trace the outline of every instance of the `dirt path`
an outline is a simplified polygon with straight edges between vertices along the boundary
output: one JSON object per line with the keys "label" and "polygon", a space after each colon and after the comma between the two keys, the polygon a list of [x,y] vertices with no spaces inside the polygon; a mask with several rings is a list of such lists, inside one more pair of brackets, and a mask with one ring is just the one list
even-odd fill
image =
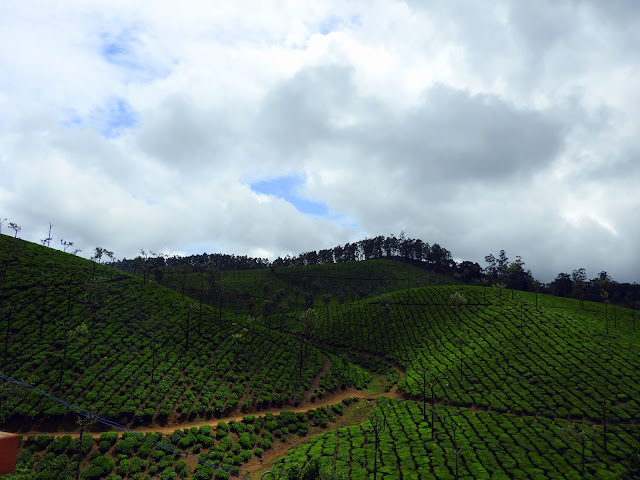
{"label": "dirt path", "polygon": [[311,437],[332,431],[336,429],[349,426],[362,424],[368,417],[371,412],[375,409],[376,405],[375,401],[361,401],[352,403],[343,410],[343,414],[336,417],[336,421],[331,423],[329,427],[325,429],[318,427],[311,427],[308,434],[303,437],[295,437],[289,438],[284,442],[278,440],[273,442],[271,448],[265,451],[260,459],[254,456],[242,466],[241,475],[250,478],[259,478],[259,474],[271,468],[276,460],[284,456],[288,450],[292,449],[309,441]]}
{"label": "dirt path", "polygon": [[[170,434],[179,428],[183,428],[198,427],[208,425],[215,427],[222,421],[227,422],[232,420],[241,421],[244,416],[252,415],[255,416],[264,416],[267,412],[276,415],[285,410],[305,413],[311,410],[324,406],[330,406],[342,402],[343,399],[356,397],[362,399],[375,399],[380,397],[399,398],[403,398],[395,385],[389,392],[366,390],[358,390],[352,387],[344,390],[339,390],[325,394],[322,399],[317,400],[314,402],[304,402],[299,406],[284,406],[281,408],[273,408],[234,415],[217,419],[205,420],[193,422],[186,422],[163,426],[146,426],[131,428],[131,430],[139,432],[161,432],[164,434]],[[21,435],[49,435],[60,436],[69,435],[73,438],[79,437],[79,431],[70,431],[51,432],[29,431]],[[90,428],[86,429],[84,433],[97,437],[104,432],[117,431],[109,428],[100,429],[101,424],[97,424],[95,429]]]}
{"label": "dirt path", "polygon": [[[176,429],[183,428],[199,427],[207,425],[214,427],[221,422],[228,422],[232,420],[241,421],[245,415],[264,416],[267,412],[276,415],[285,410],[304,413],[317,408],[336,404],[347,398],[373,399],[381,397],[396,398],[404,398],[395,383],[388,393],[383,391],[387,381],[383,375],[374,375],[374,379],[366,390],[357,390],[354,386],[326,393],[323,397],[312,402],[311,397],[315,389],[319,388],[320,378],[328,372],[331,366],[330,358],[324,356],[323,368],[313,381],[300,406],[286,405],[282,407],[251,411],[241,414],[237,412],[227,417],[191,422],[177,422],[162,426],[157,425],[136,427],[128,429],[138,432],[160,432],[164,434],[172,434]],[[73,438],[78,438],[79,430],[68,431],[48,432],[33,430],[19,434],[26,435],[53,435],[57,437],[69,435]],[[117,431],[112,428],[101,428],[103,424],[97,423],[86,428],[84,434],[89,434],[97,438],[101,433]],[[404,377],[404,372],[395,364],[388,362],[399,374],[399,381]]]}

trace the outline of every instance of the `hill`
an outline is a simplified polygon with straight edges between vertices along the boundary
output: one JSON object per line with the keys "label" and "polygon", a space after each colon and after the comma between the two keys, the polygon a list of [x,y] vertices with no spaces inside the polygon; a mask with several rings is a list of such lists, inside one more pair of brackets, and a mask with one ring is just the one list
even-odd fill
{"label": "hill", "polygon": [[[3,323],[0,335],[2,351],[0,372],[28,383],[106,418],[128,423],[174,422],[179,420],[227,414],[237,408],[252,409],[299,403],[324,364],[322,352],[315,348],[306,348],[301,358],[301,342],[294,338],[278,334],[224,309],[219,311],[152,282],[62,252],[0,235],[0,294]],[[4,424],[18,428],[54,428],[59,423],[71,420],[65,407],[30,391],[3,385],[0,418]],[[346,369],[343,375],[362,374],[356,367]]]}
{"label": "hill", "polygon": [[[354,479],[561,478],[631,478],[640,468],[638,418],[640,414],[640,352],[636,311],[620,307],[495,287],[460,285],[454,278],[429,271],[419,264],[389,259],[220,272],[215,269],[167,271],[157,284],[145,270],[138,276],[43,247],[0,235],[1,372],[26,381],[108,419],[153,430],[166,426],[185,427],[171,434],[165,430],[143,436],[84,438],[32,436],[22,440],[22,465],[30,471],[54,470],[52,454],[63,457],[55,472],[72,472],[76,456],[81,460],[85,478],[137,478],[158,473],[168,478],[180,471],[185,478],[223,478],[230,472],[313,470],[315,460]],[[53,400],[7,384],[0,384],[0,428],[16,431],[72,429],[75,418]],[[317,408],[314,402],[333,390],[338,406]],[[377,442],[371,432],[377,415],[385,420]],[[164,438],[174,453],[168,456],[156,442]],[[277,418],[271,409],[300,407]],[[195,456],[209,466],[180,463]],[[370,399],[352,404],[351,395]],[[288,445],[296,447],[278,460]],[[323,427],[334,430],[315,437]]]}

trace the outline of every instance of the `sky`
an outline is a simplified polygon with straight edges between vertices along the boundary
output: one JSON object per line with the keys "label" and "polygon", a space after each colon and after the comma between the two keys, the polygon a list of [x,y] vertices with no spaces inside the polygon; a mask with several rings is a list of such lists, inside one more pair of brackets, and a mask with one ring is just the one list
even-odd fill
{"label": "sky", "polygon": [[8,222],[22,226],[19,237],[39,243],[52,223],[52,247],[68,240],[88,259],[97,245],[109,249],[119,258],[136,256],[141,249],[165,254],[224,253],[271,258],[322,249],[378,235],[404,234],[449,249],[456,260],[471,260],[485,266],[484,257],[504,249],[511,260],[520,255],[537,279],[545,281],[583,266],[591,279],[604,269],[617,281],[640,282],[640,4],[634,0],[474,1],[370,0],[189,2],[108,0],[0,1],[0,217],[3,234],[13,235]]}

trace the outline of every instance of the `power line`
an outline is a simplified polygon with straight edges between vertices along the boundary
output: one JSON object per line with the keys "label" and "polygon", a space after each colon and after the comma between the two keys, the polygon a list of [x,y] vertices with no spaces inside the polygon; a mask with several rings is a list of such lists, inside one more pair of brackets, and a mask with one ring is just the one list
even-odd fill
{"label": "power line", "polygon": [[[174,450],[172,446],[149,437],[140,432],[137,432],[127,427],[102,417],[90,411],[69,403],[34,386],[25,382],[0,373],[0,379],[28,388],[61,404],[78,415],[127,432],[134,435],[141,437],[146,441],[152,442],[155,446],[175,455],[188,457],[187,453],[181,450]],[[227,472],[232,476],[239,477],[239,474],[225,468],[201,459],[197,456],[193,456],[197,459],[198,464],[218,470],[223,470]]]}

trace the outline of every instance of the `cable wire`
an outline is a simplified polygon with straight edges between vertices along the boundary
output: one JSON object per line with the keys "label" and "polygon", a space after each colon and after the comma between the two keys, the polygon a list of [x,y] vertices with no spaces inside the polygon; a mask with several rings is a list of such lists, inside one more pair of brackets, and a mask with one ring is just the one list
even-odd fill
{"label": "cable wire", "polygon": [[[87,410],[67,402],[36,387],[23,381],[5,375],[0,372],[0,379],[28,388],[61,404],[78,415],[124,431],[137,436],[141,437],[146,441],[152,442],[155,446],[175,455],[188,457],[188,453],[181,450],[175,450],[172,446],[153,439],[140,432],[135,431],[127,427],[102,417]],[[198,464],[217,470],[224,470],[234,477],[239,477],[239,474],[225,468],[201,459],[197,456],[191,455],[197,459]]]}

